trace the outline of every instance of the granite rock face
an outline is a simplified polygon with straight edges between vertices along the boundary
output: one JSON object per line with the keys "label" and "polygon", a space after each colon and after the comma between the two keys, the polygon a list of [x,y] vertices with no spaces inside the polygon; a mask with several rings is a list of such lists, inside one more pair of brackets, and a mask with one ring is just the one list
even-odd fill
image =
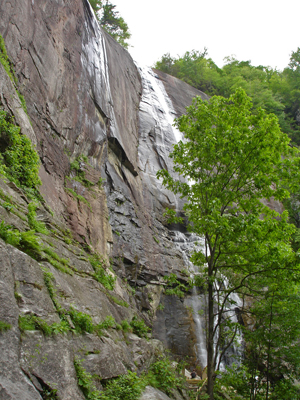
{"label": "granite rock face", "polygon": [[[68,264],[65,270],[55,268],[43,254],[36,260],[12,246],[0,241],[0,297],[1,301],[0,320],[11,324],[11,330],[0,332],[1,358],[0,399],[40,399],[44,390],[56,388],[60,399],[84,399],[83,395],[77,384],[73,358],[80,357],[86,370],[107,380],[129,370],[140,372],[148,368],[164,345],[180,358],[188,356],[194,363],[196,338],[188,301],[164,295],[164,276],[174,272],[182,282],[186,282],[186,259],[179,247],[174,244],[175,227],[170,227],[163,216],[166,207],[181,211],[182,201],[163,188],[155,175],[160,168],[173,169],[168,154],[181,136],[172,126],[174,117],[181,115],[194,96],[209,97],[184,83],[163,73],[137,66],[126,51],[99,27],[87,0],[2,0],[0,4],[0,33],[4,39],[9,57],[18,79],[17,90],[25,97],[28,115],[23,109],[14,85],[0,63],[0,106],[7,111],[36,146],[41,162],[40,175],[42,182],[40,190],[44,200],[37,208],[37,218],[46,224],[49,234],[37,234],[42,247],[51,249]],[[60,322],[59,305],[67,312],[71,307],[90,316],[95,325],[112,315],[117,324],[137,316],[153,328],[152,340],[148,341],[133,334],[110,328],[100,337],[92,333],[77,335],[71,332],[46,336],[38,330],[19,331],[18,316],[35,316],[55,325]],[[29,199],[15,185],[0,179],[1,192],[10,197],[17,214],[6,209],[2,193],[0,208],[1,220],[23,232],[31,229],[27,221]],[[116,283],[112,292],[96,280],[89,256],[96,253],[100,255],[106,274],[115,275]],[[51,272],[56,302],[45,282],[45,271]]]}

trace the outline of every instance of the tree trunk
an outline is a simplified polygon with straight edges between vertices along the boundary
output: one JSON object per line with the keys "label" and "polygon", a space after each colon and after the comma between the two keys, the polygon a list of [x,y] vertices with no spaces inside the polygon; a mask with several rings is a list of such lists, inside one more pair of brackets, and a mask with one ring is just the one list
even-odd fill
{"label": "tree trunk", "polygon": [[213,288],[213,284],[209,278],[208,287],[208,330],[207,334],[208,338],[207,343],[207,383],[209,399],[214,400],[213,390],[214,384],[214,326],[214,309]]}

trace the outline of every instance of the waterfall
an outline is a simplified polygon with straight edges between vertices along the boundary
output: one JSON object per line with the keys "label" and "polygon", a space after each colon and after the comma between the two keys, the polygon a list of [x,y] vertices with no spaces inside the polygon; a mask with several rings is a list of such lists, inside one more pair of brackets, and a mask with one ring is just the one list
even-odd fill
{"label": "waterfall", "polygon": [[[172,168],[169,158],[169,154],[172,150],[173,145],[183,139],[183,135],[173,125],[176,114],[171,101],[167,94],[163,84],[152,69],[137,66],[141,75],[143,90],[140,105],[140,111],[149,117],[143,119],[144,123],[140,128],[140,140],[146,143],[149,135],[151,138],[150,144],[159,156],[159,164],[156,157],[151,158],[151,151],[146,152],[142,146],[139,147],[139,157],[142,170],[149,176],[156,180],[156,172],[162,168]],[[192,311],[196,337],[195,350],[195,354],[197,358],[197,364],[204,368],[206,367],[207,363],[205,308],[206,302],[205,294],[200,294],[198,287],[193,287],[191,297],[186,300]],[[198,269],[190,261],[190,257],[194,251],[203,251],[204,247],[204,239],[200,238],[196,235],[192,233],[176,231],[171,232],[173,242],[181,253],[192,280],[199,273]],[[237,322],[235,310],[231,308],[230,302],[234,301],[237,308],[240,306],[240,300],[236,294],[232,294],[226,307],[226,312],[233,322]],[[237,346],[233,345],[225,354],[225,364],[231,364],[231,359],[233,354],[238,354]],[[176,195],[174,201],[177,206]],[[224,369],[224,364],[221,364],[221,368]],[[203,311],[203,316],[199,315]]]}
{"label": "waterfall", "polygon": [[[231,363],[240,364],[243,354],[243,338],[241,330],[237,329],[234,342],[231,345],[227,350],[224,355],[224,361],[220,365],[220,370],[224,370],[226,365],[233,365]],[[225,312],[226,318],[230,319],[232,323],[236,324],[240,323],[238,321],[236,310],[241,309],[243,305],[241,300],[237,293],[233,292],[229,294],[228,300],[225,304]],[[228,289],[229,283],[227,278],[222,275],[221,277],[222,281],[222,285],[224,286],[225,291]],[[216,289],[220,289],[219,285],[215,281]],[[222,297],[220,301],[223,301]]]}
{"label": "waterfall", "polygon": [[[193,321],[194,319],[196,337],[197,341],[195,345],[195,353],[197,357],[197,363],[203,369],[207,366],[207,358],[206,339],[205,332],[206,328],[205,323],[205,295],[199,294],[197,286],[193,286],[190,302],[193,312]],[[204,245],[204,240],[196,235],[194,234],[186,234],[176,231],[173,234],[173,240],[177,247],[181,252],[189,271],[190,277],[193,281],[195,275],[199,274],[197,268],[190,260],[191,254],[195,251],[203,251]],[[200,314],[203,314],[202,319]]]}
{"label": "waterfall", "polygon": [[[161,164],[168,166],[172,169],[169,158],[169,154],[172,150],[172,146],[184,138],[182,133],[177,129],[173,125],[176,114],[171,101],[167,94],[163,84],[153,70],[149,68],[143,68],[138,66],[142,79],[143,91],[140,106],[140,112],[149,115],[148,123],[141,127],[141,140],[146,142],[146,136],[151,136],[154,142],[155,150],[161,158]],[[207,359],[205,331],[205,318],[201,318],[199,312],[203,311],[205,302],[204,296],[199,295],[197,287],[193,287],[190,305],[193,311],[193,317],[197,342],[195,345],[195,353],[197,357],[197,362],[203,369],[206,365]],[[200,250],[204,244],[202,239],[191,233],[183,233],[179,231],[171,231],[172,240],[183,256],[184,261],[190,274],[192,279],[197,272],[194,265],[190,261],[190,256],[195,249]],[[143,170],[149,175],[156,178],[156,172],[163,167],[157,164],[155,160],[150,159],[145,160],[144,154],[140,154],[140,161],[144,160]],[[174,201],[177,206],[176,195]],[[143,150],[140,145],[139,151]]]}

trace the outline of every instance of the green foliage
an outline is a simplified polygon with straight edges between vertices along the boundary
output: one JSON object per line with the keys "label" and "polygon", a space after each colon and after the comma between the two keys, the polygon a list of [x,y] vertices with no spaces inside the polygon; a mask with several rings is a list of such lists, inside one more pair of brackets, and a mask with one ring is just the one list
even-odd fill
{"label": "green foliage", "polygon": [[297,400],[299,397],[299,388],[295,385],[294,381],[288,378],[273,381],[271,389],[267,393],[267,384],[264,377],[259,370],[254,371],[249,371],[248,367],[243,365],[239,366],[233,365],[231,368],[227,367],[225,371],[219,374],[216,383],[214,390],[214,400],[224,400],[224,393],[233,400],[248,399],[263,400],[267,399],[274,400]]}
{"label": "green foliage", "polygon": [[115,379],[110,381],[106,386],[103,392],[101,393],[100,398],[102,400],[138,400],[140,397],[146,385],[145,381],[137,376],[135,372],[128,371],[127,375],[122,375]]}
{"label": "green foliage", "polygon": [[185,296],[185,292],[190,288],[187,287],[178,280],[176,274],[172,273],[171,274],[163,277],[163,278],[167,284],[167,288],[164,291],[166,295],[175,295],[179,297],[179,298],[183,298]]}
{"label": "green foliage", "polygon": [[175,58],[171,57],[170,54],[166,54],[156,63],[155,68],[172,75],[186,82],[210,95],[221,95],[227,98],[234,93],[236,89],[240,87],[244,89],[249,96],[253,98],[253,107],[254,111],[260,107],[264,108],[269,113],[274,113],[278,118],[281,129],[291,137],[294,143],[300,144],[300,129],[297,115],[300,103],[299,86],[300,81],[299,66],[299,59],[300,49],[298,48],[291,56],[289,65],[281,72],[265,66],[252,66],[250,61],[239,61],[231,57],[227,57],[225,64],[222,68],[218,68],[211,58],[207,58],[207,48],[202,52],[196,51],[186,52],[183,56]]}
{"label": "green foliage", "polygon": [[129,305],[126,301],[122,300],[121,300],[115,296],[111,295],[110,293],[106,293],[107,297],[115,303],[121,306],[128,308],[129,306]]}
{"label": "green foliage", "polygon": [[43,319],[34,315],[19,315],[19,327],[22,333],[28,330],[39,330],[43,332],[45,336],[55,335],[60,334],[68,333],[71,329],[67,321],[62,320],[58,323],[54,323],[50,325]]}
{"label": "green foliage", "polygon": [[68,188],[66,186],[65,190],[75,197],[78,200],[84,203],[89,207],[90,211],[92,211],[92,209],[91,205],[87,199],[81,195],[80,195],[73,190],[74,189]]}
{"label": "green foliage", "polygon": [[4,68],[6,72],[9,76],[12,82],[17,83],[17,79],[16,78],[12,67],[8,57],[4,40],[2,36],[0,34],[0,61]]}
{"label": "green foliage", "polygon": [[57,389],[52,389],[49,387],[45,385],[44,384],[42,395],[43,400],[59,400],[57,393]]}
{"label": "green foliage", "polygon": [[99,282],[107,289],[109,290],[113,290],[115,285],[116,277],[115,277],[110,274],[106,272],[103,266],[104,265],[104,261],[98,254],[94,254],[89,257],[89,260],[95,272],[93,276]]}
{"label": "green foliage", "polygon": [[116,326],[116,322],[113,316],[106,316],[105,320],[100,323],[97,325],[100,329],[104,329],[113,328]]}
{"label": "green foliage", "polygon": [[185,384],[185,378],[177,373],[175,367],[173,367],[172,362],[168,357],[164,356],[160,356],[150,367],[146,378],[148,383],[148,384],[161,390],[168,395],[172,395],[172,389],[182,388]]}
{"label": "green foliage", "polygon": [[53,274],[47,269],[42,267],[44,280],[45,285],[47,288],[51,299],[58,313],[63,320],[65,313],[65,312],[59,303],[56,298],[56,292],[53,284],[54,278]]}
{"label": "green foliage", "polygon": [[19,327],[22,333],[26,330],[39,330],[41,331],[47,336],[51,335],[52,331],[51,326],[45,321],[41,318],[34,315],[20,315],[19,318]]}
{"label": "green foliage", "polygon": [[23,251],[29,255],[33,258],[38,260],[41,256],[41,245],[38,239],[35,235],[35,232],[33,231],[20,232],[18,229],[12,229],[14,228],[3,221],[0,224],[0,236],[5,242],[10,244],[13,246],[18,248]]}
{"label": "green foliage", "polygon": [[[21,232],[17,229],[12,229],[14,228],[3,221],[0,224],[0,237],[6,242],[18,248],[36,260],[40,260],[46,256],[48,262],[52,265],[57,269],[61,271],[70,275],[73,275],[73,271],[69,266],[69,260],[59,257],[57,253],[49,247],[43,247],[40,242],[34,231],[30,230],[30,231]],[[35,225],[37,229],[43,230],[43,225],[38,225],[38,227]]]}
{"label": "green foliage", "polygon": [[33,258],[37,260],[40,260],[42,252],[42,247],[37,236],[36,236],[34,231],[30,230],[25,232],[20,232],[20,242],[18,247],[23,251]]}
{"label": "green foliage", "polygon": [[12,63],[10,62],[6,49],[5,43],[3,38],[0,34],[0,61],[15,87],[17,93],[23,108],[26,113],[27,113],[27,109],[25,100],[23,96],[21,95],[17,89],[18,81],[15,74]]}
{"label": "green foliage", "polygon": [[[199,267],[203,287],[207,292],[208,306],[207,357],[208,392],[211,400],[213,396],[213,371],[218,368],[215,352],[234,340],[237,329],[226,314],[226,305],[230,301],[230,293],[237,290],[244,296],[264,291],[263,277],[267,276],[277,281],[279,271],[289,271],[297,277],[297,259],[290,245],[290,239],[295,230],[288,220],[288,215],[286,211],[281,214],[267,207],[261,200],[272,198],[281,201],[289,197],[288,187],[292,192],[299,189],[299,162],[298,151],[289,145],[289,138],[280,130],[277,118],[259,108],[252,114],[252,101],[241,88],[228,98],[213,96],[208,103],[197,97],[184,115],[176,121],[177,128],[184,133],[184,140],[175,145],[171,156],[174,161],[174,170],[187,181],[174,178],[165,170],[159,171],[158,176],[163,178],[163,183],[166,188],[186,199],[184,209],[190,223],[189,229],[205,239],[205,252],[195,251],[192,257],[192,262]],[[169,212],[170,218],[174,221],[174,212]],[[220,330],[216,338],[216,326]]]}
{"label": "green foliage", "polygon": [[132,330],[132,328],[130,324],[127,320],[123,320],[120,325],[121,325],[123,331],[126,332],[131,332]]}
{"label": "green foliage", "polygon": [[77,356],[74,360],[74,365],[78,381],[78,385],[82,391],[84,395],[87,400],[99,400],[100,398],[100,393],[95,387],[93,383],[93,379],[91,375],[88,373],[86,371],[82,366],[82,362]]}
{"label": "green foliage", "polygon": [[29,139],[25,135],[21,135],[20,128],[14,125],[8,117],[5,111],[0,110],[0,172],[10,180],[14,182],[18,186],[28,190],[37,195],[37,190],[41,183],[40,179],[38,175],[40,162],[38,154],[34,149]]}
{"label": "green foliage", "polygon": [[49,234],[49,232],[45,226],[45,224],[39,221],[37,221],[36,216],[37,203],[33,202],[32,202],[28,204],[28,212],[27,216],[29,225],[31,229],[33,229],[37,232],[44,234]]}
{"label": "green foliage", "polygon": [[84,168],[85,164],[88,164],[88,160],[86,156],[80,155],[70,164],[70,169],[73,174],[75,174],[75,177],[71,179],[74,179],[78,181],[83,185],[88,188],[89,188],[95,185],[94,184],[86,178]]}
{"label": "green foliage", "polygon": [[11,226],[7,224],[6,225],[4,221],[1,221],[0,228],[0,236],[5,242],[10,244],[14,246],[15,247],[19,246],[20,242],[20,233],[17,229],[13,229],[12,226]]}
{"label": "green foliage", "polygon": [[111,328],[116,328],[116,322],[113,316],[106,316],[105,320],[96,325],[94,329],[100,337],[102,334],[102,330],[105,329],[105,330]]}
{"label": "green foliage", "polygon": [[0,320],[0,333],[11,329],[12,328],[11,324],[5,322]]}
{"label": "green foliage", "polygon": [[[250,331],[245,329],[244,336],[247,343],[247,356],[244,363],[252,377],[256,376],[255,385],[255,389],[271,394],[275,391],[279,391],[278,383],[287,385],[300,377],[300,351],[297,338],[300,334],[299,287],[293,284],[293,275],[280,273],[276,282],[272,282],[268,279],[264,279],[265,289],[256,301],[252,303],[249,314],[255,323],[253,327]],[[283,375],[286,382],[279,382]],[[254,382],[252,386],[252,391],[254,391]]]}
{"label": "green foliage", "polygon": [[147,338],[147,335],[150,330],[150,328],[145,324],[144,320],[138,320],[136,316],[134,316],[130,323],[130,325],[132,328],[133,333],[134,333],[140,337],[143,338]]}
{"label": "green foliage", "polygon": [[153,238],[157,244],[161,243],[158,241],[160,240],[155,237],[157,236],[153,236]]}
{"label": "green foliage", "polygon": [[74,361],[74,364],[78,380],[78,385],[81,389],[86,399],[97,400],[138,400],[147,385],[151,385],[158,388],[168,394],[171,394],[172,389],[182,388],[185,387],[185,381],[184,377],[178,375],[168,358],[161,356],[155,363],[151,365],[149,373],[139,377],[134,373],[130,371],[125,375],[122,375],[106,383],[102,392],[97,391],[93,383],[93,379],[92,375],[88,374],[82,366],[82,362],[76,357]]}
{"label": "green foliage", "polygon": [[71,306],[68,312],[75,326],[76,331],[80,333],[86,332],[91,333],[94,331],[94,327],[92,319],[93,318],[89,315],[78,311],[76,309]]}
{"label": "green foliage", "polygon": [[115,10],[116,6],[112,4],[107,0],[105,4],[102,4],[102,1],[98,0],[90,0],[90,3],[101,26],[117,41],[126,49],[129,47],[127,40],[130,39],[131,35],[127,24],[122,17],[118,16],[119,12]]}
{"label": "green foliage", "polygon": [[74,275],[72,269],[70,269],[69,264],[69,260],[62,258],[53,250],[49,247],[43,247],[43,251],[49,263],[59,270],[70,275]]}

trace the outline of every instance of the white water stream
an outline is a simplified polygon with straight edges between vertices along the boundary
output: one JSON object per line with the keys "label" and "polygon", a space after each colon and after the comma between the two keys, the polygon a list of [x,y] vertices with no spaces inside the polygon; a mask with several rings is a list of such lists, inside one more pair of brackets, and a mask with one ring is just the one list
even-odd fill
{"label": "white water stream", "polygon": [[[142,100],[139,111],[148,113],[154,122],[156,146],[157,151],[161,151],[164,156],[171,150],[170,145],[170,133],[173,133],[175,144],[183,139],[183,135],[173,126],[175,113],[172,103],[166,92],[163,84],[155,73],[151,69],[138,67],[142,77],[143,89]],[[197,342],[195,346],[195,353],[197,356],[197,363],[203,368],[207,365],[207,355],[205,331],[206,330],[205,321],[205,295],[198,293],[198,288],[193,286],[190,306],[193,308],[193,317]],[[186,265],[192,280],[195,275],[199,273],[197,269],[190,261],[190,257],[194,250],[203,251],[205,241],[194,234],[184,233],[177,231],[173,232],[173,241],[182,254]],[[237,322],[235,309],[240,307],[241,303],[237,294],[231,294],[225,310],[226,315],[230,318],[232,322]],[[225,354],[225,363],[230,365],[232,357],[236,356],[238,359],[241,355],[241,350],[233,343]],[[157,174],[156,166],[148,164],[148,173]],[[224,369],[224,363],[221,363],[219,368]],[[238,342],[242,340],[241,334],[239,335]],[[224,280],[225,286],[227,281]]]}

